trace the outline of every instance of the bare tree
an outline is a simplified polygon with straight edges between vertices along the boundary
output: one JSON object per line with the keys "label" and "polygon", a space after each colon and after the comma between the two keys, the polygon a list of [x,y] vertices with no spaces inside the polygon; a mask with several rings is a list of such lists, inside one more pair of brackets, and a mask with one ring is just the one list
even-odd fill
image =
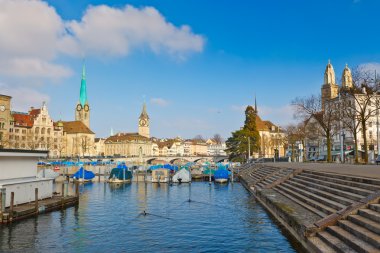
{"label": "bare tree", "polygon": [[195,140],[200,141],[204,141],[205,140],[203,136],[199,134],[197,135],[192,139]]}
{"label": "bare tree", "polygon": [[215,134],[212,139],[218,144],[221,144],[224,140],[220,134]]}
{"label": "bare tree", "polygon": [[79,142],[82,152],[82,156],[86,156],[84,155],[89,151],[92,146],[92,144],[90,138],[87,136],[82,136],[81,138],[80,136]]}
{"label": "bare tree", "polygon": [[364,155],[364,162],[368,164],[368,150],[367,127],[368,121],[378,113],[380,101],[379,94],[379,80],[373,79],[374,75],[371,71],[356,67],[353,72],[352,75],[353,86],[348,88],[346,87],[341,89],[340,92],[342,101],[344,117],[343,123],[352,133],[355,140],[355,161],[358,162],[357,152],[358,154],[358,133],[362,131]]}
{"label": "bare tree", "polygon": [[334,134],[333,126],[336,121],[337,117],[336,110],[336,106],[333,100],[324,101],[324,110],[322,110],[322,103],[321,96],[312,95],[311,97],[305,98],[297,98],[292,101],[292,104],[295,108],[295,117],[304,120],[309,120],[313,118],[317,121],[322,131],[321,130],[322,135],[326,138],[327,144],[327,161],[330,162],[332,161],[331,148],[331,141]]}

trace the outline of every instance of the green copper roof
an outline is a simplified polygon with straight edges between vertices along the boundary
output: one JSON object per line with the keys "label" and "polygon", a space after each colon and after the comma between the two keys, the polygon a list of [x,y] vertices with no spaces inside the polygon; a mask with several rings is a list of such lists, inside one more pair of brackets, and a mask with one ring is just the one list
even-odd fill
{"label": "green copper roof", "polygon": [[87,100],[86,82],[85,73],[85,64],[83,64],[82,73],[81,85],[80,92],[80,102],[83,107],[86,104]]}

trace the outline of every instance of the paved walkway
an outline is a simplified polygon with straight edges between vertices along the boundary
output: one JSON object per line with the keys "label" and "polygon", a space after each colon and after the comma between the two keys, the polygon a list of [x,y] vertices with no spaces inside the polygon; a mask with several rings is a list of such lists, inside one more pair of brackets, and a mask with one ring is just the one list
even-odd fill
{"label": "paved walkway", "polygon": [[277,163],[264,163],[276,167],[284,168],[301,169],[306,169],[310,170],[330,172],[342,174],[347,174],[357,176],[373,178],[380,178],[380,165],[356,165],[348,164],[326,163],[292,163],[281,162]]}

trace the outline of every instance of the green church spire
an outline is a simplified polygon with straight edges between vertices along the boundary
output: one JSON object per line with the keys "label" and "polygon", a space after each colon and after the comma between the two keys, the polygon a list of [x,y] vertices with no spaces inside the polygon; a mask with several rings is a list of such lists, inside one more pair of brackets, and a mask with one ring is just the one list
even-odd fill
{"label": "green church spire", "polygon": [[82,73],[81,85],[80,92],[80,103],[83,107],[87,102],[87,98],[86,83],[85,69],[85,65],[83,62]]}

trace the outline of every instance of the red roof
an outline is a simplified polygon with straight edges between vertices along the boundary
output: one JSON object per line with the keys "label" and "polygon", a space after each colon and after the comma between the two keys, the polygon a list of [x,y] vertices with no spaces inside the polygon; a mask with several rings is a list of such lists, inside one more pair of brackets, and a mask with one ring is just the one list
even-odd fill
{"label": "red roof", "polygon": [[14,121],[14,125],[20,127],[33,127],[33,123],[34,121],[31,115],[27,114],[16,113],[12,114]]}

